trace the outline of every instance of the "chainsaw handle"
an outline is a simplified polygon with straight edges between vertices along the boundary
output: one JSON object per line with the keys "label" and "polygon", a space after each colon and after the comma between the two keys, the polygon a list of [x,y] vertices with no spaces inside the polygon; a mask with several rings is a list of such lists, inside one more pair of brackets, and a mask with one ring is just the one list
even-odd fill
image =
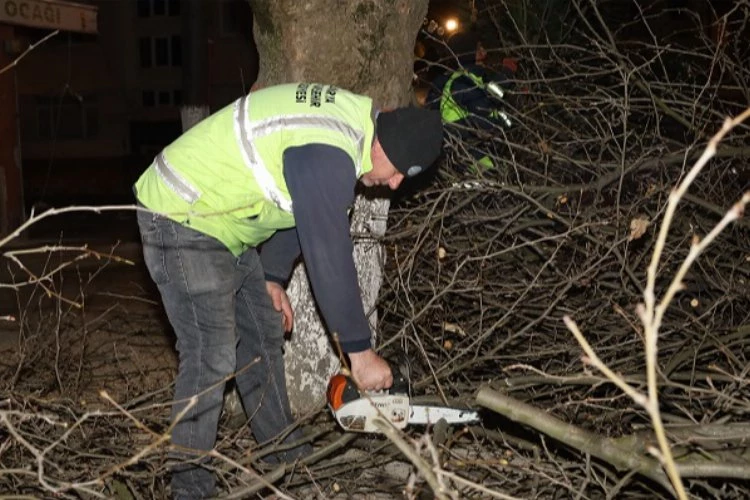
{"label": "chainsaw handle", "polygon": [[410,394],[410,382],[407,375],[404,374],[402,370],[398,367],[394,361],[390,359],[386,359],[386,361],[391,370],[393,381],[392,386],[388,389],[389,394],[401,394],[409,396]]}
{"label": "chainsaw handle", "polygon": [[[335,410],[339,408],[344,404],[360,398],[361,396],[354,381],[351,377],[339,373],[330,378],[326,394],[327,400],[330,406]],[[388,394],[410,395],[410,383],[407,376],[403,372],[392,360],[385,359],[392,373],[393,382],[391,386],[388,390]]]}

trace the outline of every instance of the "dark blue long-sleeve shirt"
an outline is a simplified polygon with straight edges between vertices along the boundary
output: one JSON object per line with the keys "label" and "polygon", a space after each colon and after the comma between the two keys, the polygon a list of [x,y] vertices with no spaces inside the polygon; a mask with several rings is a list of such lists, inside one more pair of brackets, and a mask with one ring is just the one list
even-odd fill
{"label": "dark blue long-sleeve shirt", "polygon": [[286,284],[293,266],[301,251],[316,302],[329,330],[338,334],[344,352],[359,352],[371,347],[369,325],[364,313],[353,255],[353,246],[350,234],[348,212],[354,200],[354,191],[357,180],[352,159],[342,149],[322,144],[309,144],[285,150],[283,159],[285,180],[291,196],[296,224],[296,228],[277,232],[261,247],[261,260],[268,280]]}

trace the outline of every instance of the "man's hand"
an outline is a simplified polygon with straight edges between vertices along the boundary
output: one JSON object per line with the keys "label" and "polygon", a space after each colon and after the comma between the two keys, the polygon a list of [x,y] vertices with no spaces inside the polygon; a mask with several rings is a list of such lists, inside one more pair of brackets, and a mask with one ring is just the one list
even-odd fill
{"label": "man's hand", "polygon": [[281,313],[282,313],[282,324],[285,332],[287,333],[291,332],[293,325],[293,311],[287,295],[283,287],[278,283],[270,281],[266,281],[266,288],[269,295],[271,297],[274,309]]}
{"label": "man's hand", "polygon": [[372,391],[377,391],[390,388],[393,382],[393,376],[389,364],[371,349],[365,351],[354,353],[349,353],[352,376],[357,385],[361,390]]}

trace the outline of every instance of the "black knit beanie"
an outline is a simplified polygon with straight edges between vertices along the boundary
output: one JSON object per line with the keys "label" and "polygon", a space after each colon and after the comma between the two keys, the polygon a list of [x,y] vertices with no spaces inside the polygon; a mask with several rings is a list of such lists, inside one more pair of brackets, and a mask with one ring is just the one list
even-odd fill
{"label": "black knit beanie", "polygon": [[442,121],[439,111],[414,107],[406,107],[388,111],[380,112],[377,117],[376,135],[386,155],[393,165],[406,177],[412,177],[426,170],[440,155],[442,143]]}

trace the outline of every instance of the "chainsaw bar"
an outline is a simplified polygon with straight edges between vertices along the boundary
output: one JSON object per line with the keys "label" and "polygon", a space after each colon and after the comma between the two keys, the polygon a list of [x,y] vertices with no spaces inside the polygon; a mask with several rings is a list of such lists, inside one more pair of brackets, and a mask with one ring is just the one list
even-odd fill
{"label": "chainsaw bar", "polygon": [[348,431],[370,433],[382,432],[375,423],[376,418],[380,417],[388,421],[397,429],[404,429],[408,424],[425,425],[433,425],[442,419],[451,425],[475,423],[480,420],[477,412],[470,410],[436,406],[410,405],[408,397],[401,395],[376,395],[358,399],[343,404],[332,412],[341,427]]}
{"label": "chainsaw bar", "polygon": [[427,425],[435,425],[440,419],[444,419],[448,424],[466,424],[478,422],[480,420],[479,415],[476,411],[462,409],[434,406],[411,405],[410,408],[410,415],[408,421],[409,424]]}

